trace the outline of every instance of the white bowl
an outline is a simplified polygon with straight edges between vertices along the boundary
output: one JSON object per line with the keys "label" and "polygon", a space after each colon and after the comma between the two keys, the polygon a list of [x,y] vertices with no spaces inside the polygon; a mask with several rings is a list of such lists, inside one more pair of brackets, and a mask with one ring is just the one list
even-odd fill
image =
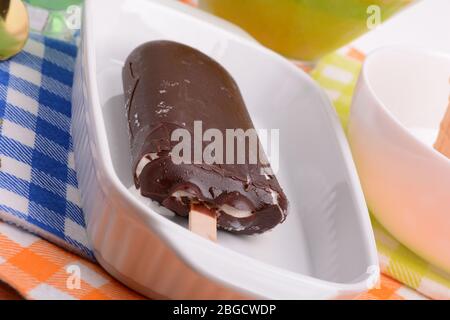
{"label": "white bowl", "polygon": [[448,105],[450,70],[450,57],[445,55],[418,48],[392,47],[378,50],[368,56],[364,64],[354,97],[349,124],[349,138],[354,157],[369,207],[378,220],[398,239],[416,253],[437,266],[450,272],[450,160],[432,148],[436,139],[441,121]]}
{"label": "white bowl", "polygon": [[[160,296],[170,298],[254,298],[321,299],[349,297],[367,289],[378,277],[376,250],[366,206],[348,146],[334,110],[325,95],[308,76],[288,61],[248,39],[243,32],[216,18],[174,1],[136,0],[92,0],[86,2],[81,47],[77,63],[73,95],[74,115],[73,127],[76,163],[90,243],[99,262],[117,278],[138,291],[151,297]],[[277,176],[290,201],[290,212],[286,222],[261,236],[238,236],[219,231],[218,244],[204,240],[186,229],[186,220],[175,217],[167,210],[132,192],[133,187],[121,75],[122,63],[133,49],[144,42],[158,39],[170,39],[193,46],[214,58],[227,68],[239,85],[256,128],[280,128],[280,170]]]}

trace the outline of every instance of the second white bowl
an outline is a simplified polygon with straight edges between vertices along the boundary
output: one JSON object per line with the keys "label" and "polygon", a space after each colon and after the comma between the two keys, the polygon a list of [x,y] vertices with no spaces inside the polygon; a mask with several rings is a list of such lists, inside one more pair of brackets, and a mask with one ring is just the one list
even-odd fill
{"label": "second white bowl", "polygon": [[377,50],[366,59],[355,93],[349,124],[349,140],[368,204],[379,221],[399,240],[422,257],[445,270],[450,272],[450,161],[433,148],[441,121],[448,105],[450,70],[450,57],[421,49],[394,47]]}

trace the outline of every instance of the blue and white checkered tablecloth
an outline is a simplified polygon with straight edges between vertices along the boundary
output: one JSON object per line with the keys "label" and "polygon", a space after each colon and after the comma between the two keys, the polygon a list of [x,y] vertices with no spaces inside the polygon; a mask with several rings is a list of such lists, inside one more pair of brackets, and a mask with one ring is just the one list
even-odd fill
{"label": "blue and white checkered tablecloth", "polygon": [[31,35],[23,51],[8,61],[0,62],[0,219],[15,224],[66,248],[93,259],[93,254],[88,245],[83,214],[80,205],[74,161],[71,133],[71,97],[74,65],[78,47],[72,44],[55,40],[38,35]]}

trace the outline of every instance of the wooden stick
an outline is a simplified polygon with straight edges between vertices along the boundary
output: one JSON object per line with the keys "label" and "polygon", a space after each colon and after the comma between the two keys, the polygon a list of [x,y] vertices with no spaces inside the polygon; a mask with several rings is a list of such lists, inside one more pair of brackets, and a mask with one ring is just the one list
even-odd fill
{"label": "wooden stick", "polygon": [[195,233],[200,236],[212,241],[217,241],[217,217],[215,211],[207,208],[200,204],[191,204],[191,208],[189,214],[189,230]]}
{"label": "wooden stick", "polygon": [[450,158],[450,102],[449,105],[445,115],[441,123],[438,137],[434,145],[434,148],[441,153],[447,157]]}

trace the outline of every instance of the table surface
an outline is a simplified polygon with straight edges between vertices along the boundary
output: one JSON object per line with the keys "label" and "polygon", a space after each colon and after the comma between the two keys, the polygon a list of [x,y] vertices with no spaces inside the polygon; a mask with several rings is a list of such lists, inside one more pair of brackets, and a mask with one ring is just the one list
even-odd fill
{"label": "table surface", "polygon": [[23,300],[23,299],[16,291],[6,284],[0,281],[0,300]]}

